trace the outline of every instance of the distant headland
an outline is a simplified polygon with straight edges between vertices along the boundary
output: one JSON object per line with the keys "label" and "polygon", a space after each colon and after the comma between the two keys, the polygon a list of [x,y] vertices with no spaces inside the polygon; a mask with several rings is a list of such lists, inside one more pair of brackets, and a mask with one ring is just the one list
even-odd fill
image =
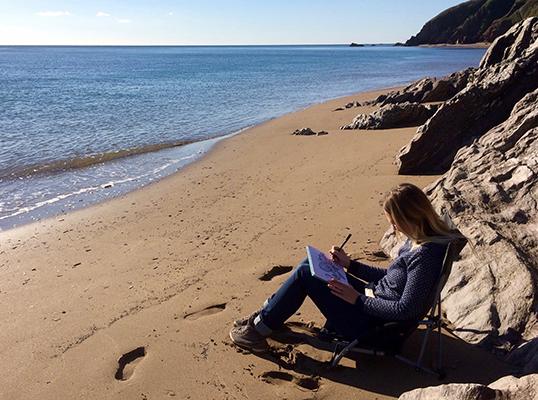
{"label": "distant headland", "polygon": [[449,44],[460,44],[491,43],[499,36],[507,32],[512,26],[529,17],[538,17],[538,0],[470,0],[450,8],[444,11],[426,23],[418,34],[405,42],[406,46]]}

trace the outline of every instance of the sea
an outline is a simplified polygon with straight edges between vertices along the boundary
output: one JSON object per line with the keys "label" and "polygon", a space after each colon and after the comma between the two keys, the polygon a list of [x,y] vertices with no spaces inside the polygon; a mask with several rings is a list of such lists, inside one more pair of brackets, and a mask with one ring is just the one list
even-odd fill
{"label": "sea", "polygon": [[218,141],[268,120],[328,100],[366,91],[402,86],[427,76],[440,78],[469,67],[477,67],[486,50],[478,48],[424,47],[400,47],[379,44],[353,48],[347,45],[232,46],[124,46],[118,47],[0,46],[0,230],[5,230],[50,216],[64,213],[135,190],[175,172],[202,156]]}

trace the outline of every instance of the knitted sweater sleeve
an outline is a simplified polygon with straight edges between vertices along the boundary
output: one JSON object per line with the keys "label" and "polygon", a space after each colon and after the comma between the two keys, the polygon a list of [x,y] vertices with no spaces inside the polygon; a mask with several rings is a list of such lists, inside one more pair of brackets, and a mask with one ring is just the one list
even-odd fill
{"label": "knitted sweater sleeve", "polygon": [[[415,319],[420,315],[430,292],[436,281],[441,269],[446,246],[433,243],[429,243],[416,249],[401,254],[395,261],[397,265],[403,267],[400,273],[395,274],[393,279],[398,283],[402,283],[403,287],[402,295],[391,293],[384,293],[383,288],[389,286],[390,283],[385,286],[383,281],[377,283],[380,289],[375,292],[375,298],[360,295],[355,305],[366,313],[385,320],[394,321]],[[397,282],[403,278],[406,282]]]}
{"label": "knitted sweater sleeve", "polygon": [[371,266],[357,261],[351,260],[348,270],[349,273],[357,277],[368,282],[375,282],[380,280],[387,274],[387,269],[378,267]]}

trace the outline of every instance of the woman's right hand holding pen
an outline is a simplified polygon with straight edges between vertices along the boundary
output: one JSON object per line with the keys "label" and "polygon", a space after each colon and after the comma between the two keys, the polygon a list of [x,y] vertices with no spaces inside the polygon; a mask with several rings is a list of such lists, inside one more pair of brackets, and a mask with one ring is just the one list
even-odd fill
{"label": "woman's right hand holding pen", "polygon": [[338,247],[337,246],[333,246],[329,252],[331,256],[332,261],[336,262],[336,263],[345,268],[348,269],[350,264],[351,259],[350,258],[345,252]]}

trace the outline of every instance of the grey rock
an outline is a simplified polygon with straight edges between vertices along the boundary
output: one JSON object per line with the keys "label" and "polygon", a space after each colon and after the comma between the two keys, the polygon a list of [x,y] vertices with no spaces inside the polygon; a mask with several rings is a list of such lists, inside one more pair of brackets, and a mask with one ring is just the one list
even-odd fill
{"label": "grey rock", "polygon": [[[534,373],[538,371],[538,250],[538,89],[523,97],[514,107],[508,119],[492,129],[472,144],[461,149],[457,154],[449,171],[425,189],[435,207],[441,214],[448,210],[455,223],[470,240],[470,245],[462,251],[461,258],[454,263],[451,275],[443,291],[443,306],[448,320],[455,326],[454,333],[468,342],[493,351],[500,355],[507,355],[506,361],[518,367],[525,373]],[[400,244],[390,229],[383,237],[381,245],[387,254],[395,258]]]}
{"label": "grey rock", "polygon": [[469,82],[474,76],[476,69],[472,68],[468,68],[463,71],[458,71],[442,79],[435,82],[431,90],[424,93],[421,102],[443,102],[448,100],[466,87]]}
{"label": "grey rock", "polygon": [[[506,377],[488,386],[473,384],[453,384],[417,390],[403,394],[400,399],[525,399],[538,398],[538,272],[538,87],[538,19],[531,18],[516,26],[493,44],[495,48],[487,53],[479,69],[471,76],[466,87],[440,107],[436,114],[421,127],[407,150],[413,149],[415,156],[447,161],[442,155],[454,152],[448,169],[440,178],[424,189],[440,214],[448,210],[455,224],[471,241],[453,265],[452,273],[443,291],[443,306],[446,317],[455,328],[453,332],[468,342],[506,356],[505,360],[527,375],[521,378]],[[394,257],[399,245],[393,233],[386,232],[381,244],[385,251]],[[422,143],[423,135],[436,127],[437,133],[430,136],[428,144]],[[464,140],[465,130],[472,135]],[[456,140],[467,143],[460,147]]]}
{"label": "grey rock", "polygon": [[443,102],[451,98],[464,88],[472,77],[476,69],[469,68],[465,70],[456,72],[440,80],[428,77],[414,82],[403,89],[398,91],[393,91],[379,96],[375,99],[364,103],[364,105],[379,105],[383,106],[389,104],[397,104],[405,102],[418,102],[422,103],[429,102]]}
{"label": "grey rock", "polygon": [[350,102],[345,105],[345,106],[337,108],[334,110],[332,111],[340,111],[355,107],[361,107],[361,102],[360,104],[357,100],[356,102]]}
{"label": "grey rock", "polygon": [[427,77],[412,83],[400,91],[392,91],[386,94],[381,95],[375,99],[364,103],[366,105],[378,105],[396,104],[406,102],[421,102],[422,99],[425,93],[431,91],[436,81],[436,78]]}
{"label": "grey rock", "polygon": [[402,394],[398,400],[452,400],[456,399],[461,400],[528,400],[538,398],[538,375],[533,374],[518,378],[511,376],[504,377],[494,382],[489,385],[456,383],[418,389],[413,390]]}
{"label": "grey rock", "polygon": [[469,146],[462,148],[457,154],[450,170],[425,190],[438,210],[449,211],[456,224],[475,246],[464,249],[461,261],[454,264],[453,271],[443,293],[447,317],[456,327],[456,333],[465,340],[490,348],[495,347],[509,350],[520,339],[529,340],[536,337],[538,325],[536,316],[538,297],[538,289],[535,277],[538,271],[538,117],[538,89],[523,98],[514,108],[510,117]]}
{"label": "grey rock", "polygon": [[315,132],[310,128],[308,127],[306,128],[302,127],[304,128],[299,129],[292,133],[292,135],[301,135],[308,136],[315,135],[317,136],[329,134],[325,131]]}
{"label": "grey rock", "polygon": [[399,400],[455,400],[493,400],[502,399],[502,394],[499,392],[480,384],[470,384],[451,384],[425,388],[421,389],[416,389],[412,391],[404,393],[399,397]]}
{"label": "grey rock", "polygon": [[316,135],[316,131],[315,133],[311,128],[307,127],[309,128],[302,128],[297,130],[292,133],[294,135]]}
{"label": "grey rock", "polygon": [[384,106],[370,114],[360,114],[348,125],[342,126],[341,129],[387,129],[421,125],[437,111],[438,105],[424,105],[417,103],[406,102],[401,104],[389,104]]}
{"label": "grey rock", "polygon": [[515,25],[503,35],[497,38],[488,49],[479,66],[480,70],[504,61],[512,61],[523,56],[523,53],[528,50],[538,37],[538,31],[536,26],[537,18],[529,18],[519,24]]}
{"label": "grey rock", "polygon": [[[538,86],[538,41],[534,41],[525,50],[523,47],[538,29],[538,19],[531,18],[511,28],[507,35],[517,30],[519,41],[504,40],[504,36],[499,37],[492,46],[493,50],[485,56],[480,68],[469,77],[467,86],[441,106],[435,116],[419,127],[415,136],[410,143],[400,150],[396,160],[400,174],[440,174],[448,170],[458,150],[467,145],[507,119],[515,104],[527,93],[534,91]],[[501,51],[505,58],[496,63],[492,63]]]}

